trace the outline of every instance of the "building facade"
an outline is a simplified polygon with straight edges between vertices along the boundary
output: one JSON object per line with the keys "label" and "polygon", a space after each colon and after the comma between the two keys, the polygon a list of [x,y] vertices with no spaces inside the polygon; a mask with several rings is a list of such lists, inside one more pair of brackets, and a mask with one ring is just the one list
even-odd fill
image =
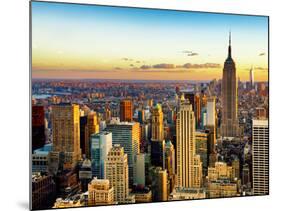
{"label": "building facade", "polygon": [[134,166],[136,159],[137,154],[140,152],[140,124],[136,122],[117,122],[113,124],[108,124],[106,130],[107,131],[112,133],[112,143],[113,145],[118,144],[122,147],[124,148],[124,152],[126,153],[128,157],[129,175],[129,183],[132,187],[134,180],[136,176],[136,172]]}
{"label": "building facade", "polygon": [[114,201],[120,203],[124,203],[126,202],[129,195],[129,187],[128,166],[128,158],[124,151],[124,148],[119,145],[114,145],[109,152],[106,160],[105,161],[105,178],[109,180],[110,184],[111,185],[109,186],[114,188]]}
{"label": "building facade", "polygon": [[79,105],[71,104],[61,104],[52,106],[52,121],[53,143],[53,152],[64,152],[64,168],[69,169],[73,168],[77,163],[77,161],[81,159],[80,136],[80,122]]}
{"label": "building facade", "polygon": [[151,140],[154,141],[163,141],[164,139],[164,132],[163,117],[163,113],[162,108],[160,104],[158,104],[153,108],[152,115],[152,135]]}
{"label": "building facade", "polygon": [[112,187],[110,187],[110,183],[108,179],[100,179],[94,178],[88,185],[88,194],[89,192],[88,200],[88,204],[89,206],[98,205],[109,205],[114,204],[114,188]]}
{"label": "building facade", "polygon": [[107,156],[109,152],[112,147],[112,133],[104,131],[102,131],[102,132],[94,134],[91,135],[90,140],[90,155],[92,166],[92,171],[93,177],[97,177],[99,179],[104,179],[104,162],[107,158]]}
{"label": "building facade", "polygon": [[133,119],[133,104],[131,100],[122,100],[120,103],[120,121],[131,122]]}
{"label": "building facade", "polygon": [[252,180],[253,188],[253,194],[256,195],[260,195],[269,194],[269,132],[268,121],[267,119],[261,120],[254,119],[252,122],[252,172],[253,182]]}
{"label": "building facade", "polygon": [[[199,170],[198,165],[201,165],[201,172],[202,170],[202,164],[198,164],[201,162],[197,155],[195,159],[195,120],[194,113],[192,109],[192,105],[187,101],[181,103],[177,116],[176,125],[177,130],[176,131],[176,147],[177,151],[176,155],[177,157],[176,161],[177,163],[176,167],[177,179],[177,187],[187,187],[185,188],[197,187],[198,183],[195,181],[198,180],[197,175],[203,174],[197,171]],[[196,169],[194,164],[195,160],[196,158]]]}

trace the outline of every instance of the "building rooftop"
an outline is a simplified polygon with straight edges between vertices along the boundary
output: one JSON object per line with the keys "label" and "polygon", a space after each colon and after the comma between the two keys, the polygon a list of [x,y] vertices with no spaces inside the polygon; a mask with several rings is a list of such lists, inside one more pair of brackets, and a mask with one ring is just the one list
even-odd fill
{"label": "building rooftop", "polygon": [[34,150],[33,154],[48,154],[51,150],[52,152],[53,144],[51,143],[47,144],[46,144],[42,147],[35,150]]}
{"label": "building rooftop", "polygon": [[176,192],[185,193],[195,193],[193,194],[200,193],[204,193],[205,191],[205,189],[203,188],[192,188],[180,187],[176,187],[175,190]]}

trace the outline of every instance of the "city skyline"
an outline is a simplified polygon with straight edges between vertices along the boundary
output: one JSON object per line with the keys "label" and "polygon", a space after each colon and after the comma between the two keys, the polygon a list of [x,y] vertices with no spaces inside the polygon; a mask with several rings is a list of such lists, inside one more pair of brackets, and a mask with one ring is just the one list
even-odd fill
{"label": "city skyline", "polygon": [[[31,18],[37,24],[46,17],[46,24],[42,24],[31,32],[36,35],[34,42],[35,50],[32,77],[32,166],[32,209],[62,208],[158,202],[263,195],[269,195],[269,129],[268,125],[269,113],[269,87],[267,70],[261,74],[262,65],[267,56],[266,51],[258,54],[259,59],[243,74],[242,67],[253,61],[249,58],[267,41],[264,37],[267,33],[248,33],[265,25],[256,20],[262,17],[246,16],[225,15],[219,14],[157,10],[81,5],[65,5],[60,3],[46,4],[35,2],[34,6],[37,16]],[[184,59],[172,54],[188,40],[196,47],[178,52]],[[203,60],[211,48],[215,58],[205,61]],[[227,32],[227,36],[222,36],[230,21],[233,29]],[[41,59],[46,67],[37,69],[36,63]],[[180,26],[187,25],[192,28],[184,28],[179,34]],[[89,27],[93,23],[98,25],[93,29]],[[195,31],[189,36],[184,35],[190,31]],[[124,53],[129,53],[131,57],[126,57]],[[227,37],[227,46],[223,43]],[[244,30],[242,26],[251,27]],[[186,58],[191,60],[184,64]],[[253,39],[247,40],[247,35]],[[117,29],[116,34],[111,30]],[[63,34],[68,35],[59,38]],[[103,56],[107,62],[103,62]]]}
{"label": "city skyline", "polygon": [[249,72],[252,66],[255,68],[255,81],[268,81],[268,35],[267,30],[268,26],[267,17],[195,12],[185,11],[159,10],[152,10],[136,8],[127,8],[104,6],[67,4],[61,3],[45,4],[41,2],[32,2],[32,78],[53,78],[76,79],[87,78],[98,79],[151,80],[155,79],[164,80],[209,80],[222,78],[222,70],[228,41],[227,36],[230,29],[232,33],[233,55],[237,66],[237,75],[242,81],[249,80]]}

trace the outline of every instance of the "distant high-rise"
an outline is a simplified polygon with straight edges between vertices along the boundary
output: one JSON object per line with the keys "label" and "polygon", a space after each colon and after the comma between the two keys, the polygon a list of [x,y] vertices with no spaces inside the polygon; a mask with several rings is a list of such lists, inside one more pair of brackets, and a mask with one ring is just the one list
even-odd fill
{"label": "distant high-rise", "polygon": [[230,33],[229,38],[228,56],[224,64],[222,82],[222,118],[221,131],[221,135],[227,137],[234,137],[238,135],[239,133],[239,127],[237,115],[237,87],[236,70],[235,63],[232,58],[231,53],[231,35]]}
{"label": "distant high-rise", "polygon": [[261,120],[254,119],[252,123],[252,162],[253,194],[256,195],[261,195],[268,194],[269,192],[269,132],[268,121],[267,119]]}
{"label": "distant high-rise", "polygon": [[194,106],[195,108],[194,109],[196,121],[196,127],[197,129],[200,125],[201,117],[201,98],[199,94],[196,94],[194,98],[195,98],[194,101],[195,106]]}
{"label": "distant high-rise", "polygon": [[32,105],[32,152],[36,149],[43,147],[45,143],[45,124],[44,117],[45,113],[44,112],[44,106],[36,105]]}
{"label": "distant high-rise", "polygon": [[255,110],[256,115],[256,119],[266,119],[268,115],[268,113],[266,109],[262,107],[257,107]]}
{"label": "distant high-rise", "polygon": [[129,193],[129,187],[128,166],[128,161],[127,154],[125,154],[124,149],[124,148],[119,145],[114,145],[109,152],[106,160],[105,161],[105,178],[109,180],[110,182],[110,187],[114,187],[114,201],[118,202],[119,203],[124,203]]}
{"label": "distant high-rise", "polygon": [[96,112],[92,112],[87,115],[87,121],[85,131],[85,149],[86,155],[89,159],[90,157],[90,149],[89,145],[90,143],[90,139],[91,135],[99,132],[99,125],[97,119],[97,114]]}
{"label": "distant high-rise", "polygon": [[176,125],[176,151],[177,161],[176,167],[177,171],[177,187],[192,187],[196,186],[195,181],[195,175],[199,175],[199,173],[195,173],[196,169],[194,165],[195,147],[195,118],[194,113],[192,109],[192,105],[187,101],[181,103],[177,116]]}
{"label": "distant high-rise", "polygon": [[133,105],[131,100],[122,100],[120,103],[120,121],[124,121],[131,122],[133,119]]}
{"label": "distant high-rise", "polygon": [[110,183],[109,180],[105,179],[100,179],[94,178],[88,185],[88,190],[89,194],[88,199],[88,204],[89,206],[98,205],[108,205],[113,204],[114,200],[114,188],[112,187],[110,187]]}
{"label": "distant high-rise", "polygon": [[206,122],[207,120],[206,125],[209,126],[215,126],[216,118],[216,104],[215,102],[216,98],[214,97],[210,97],[208,98],[207,99],[207,115]]}
{"label": "distant high-rise", "polygon": [[81,159],[80,138],[80,124],[79,105],[71,104],[61,104],[52,106],[52,121],[53,143],[53,152],[64,152],[64,168],[68,169],[74,167],[77,163],[77,161]]}
{"label": "distant high-rise", "polygon": [[144,109],[142,109],[138,111],[138,122],[142,124],[144,123],[145,119],[145,113]]}
{"label": "distant high-rise", "polygon": [[252,90],[255,86],[254,81],[254,70],[253,65],[250,70],[249,77],[250,85]]}
{"label": "distant high-rise", "polygon": [[104,131],[101,132],[96,134],[92,134],[90,138],[90,154],[92,166],[93,177],[96,177],[100,179],[104,179],[104,161],[106,160],[108,152],[109,152],[112,147],[112,133]]}
{"label": "distant high-rise", "polygon": [[164,130],[163,119],[163,115],[162,108],[160,104],[158,104],[153,108],[152,115],[152,138],[151,136],[152,141],[163,141],[164,139]]}
{"label": "distant high-rise", "polygon": [[137,155],[136,160],[135,169],[136,167],[136,176],[134,184],[135,182],[137,185],[141,185],[145,186],[146,182],[145,184],[145,160],[146,154],[142,153],[141,153]]}
{"label": "distant high-rise", "polygon": [[206,132],[200,131],[196,131],[195,134],[196,145],[195,145],[196,150],[196,154],[200,155],[200,158],[202,162],[203,173],[206,177],[207,173],[208,163],[208,133]]}
{"label": "distant high-rise", "polygon": [[112,116],[110,108],[106,107],[108,108],[105,108],[104,119],[107,123],[110,122]]}
{"label": "distant high-rise", "polygon": [[135,122],[118,122],[120,123],[108,124],[106,130],[112,133],[112,145],[119,144],[123,147],[125,152],[128,156],[129,174],[129,182],[130,186],[134,184],[133,183],[135,176],[136,172],[134,166],[136,157],[139,152],[140,154],[140,124]]}

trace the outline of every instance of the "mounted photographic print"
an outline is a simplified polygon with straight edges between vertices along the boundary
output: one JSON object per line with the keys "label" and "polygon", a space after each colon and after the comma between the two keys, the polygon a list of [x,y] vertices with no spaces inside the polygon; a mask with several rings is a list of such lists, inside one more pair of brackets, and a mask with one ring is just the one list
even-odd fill
{"label": "mounted photographic print", "polygon": [[46,209],[161,202],[200,199],[222,198],[263,195],[269,195],[269,57],[268,16],[247,15],[125,7],[67,3],[30,1],[31,93],[30,189],[31,209]]}

